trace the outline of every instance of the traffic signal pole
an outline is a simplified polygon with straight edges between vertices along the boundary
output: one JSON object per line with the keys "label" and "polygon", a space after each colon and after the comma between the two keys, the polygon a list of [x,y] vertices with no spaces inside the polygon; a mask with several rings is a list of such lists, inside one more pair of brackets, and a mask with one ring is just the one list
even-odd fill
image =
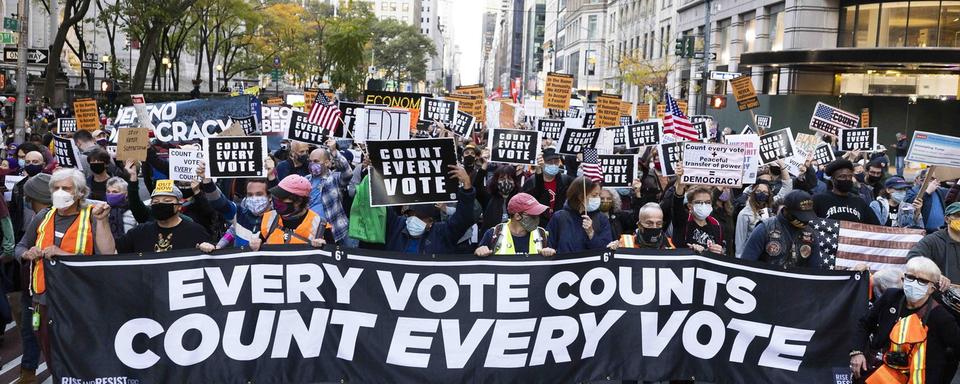
{"label": "traffic signal pole", "polygon": [[702,77],[703,85],[701,89],[699,102],[697,108],[699,114],[706,114],[707,94],[707,87],[709,76],[709,68],[711,57],[710,47],[711,43],[712,26],[711,25],[711,13],[712,9],[711,4],[711,0],[705,0],[705,14],[703,58]]}

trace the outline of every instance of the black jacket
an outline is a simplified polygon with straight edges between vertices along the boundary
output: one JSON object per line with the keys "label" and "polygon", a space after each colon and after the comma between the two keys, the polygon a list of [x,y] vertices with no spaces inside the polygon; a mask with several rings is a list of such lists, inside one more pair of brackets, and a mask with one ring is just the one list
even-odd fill
{"label": "black jacket", "polygon": [[[522,188],[522,192],[527,193],[535,197],[539,203],[550,206],[550,192],[544,186],[543,174],[535,174],[534,177],[528,179],[524,184]],[[572,177],[563,173],[559,173],[555,178],[557,184],[557,188],[553,211],[558,211],[562,209],[566,202],[567,189],[574,179]],[[545,221],[550,217],[546,217],[542,219],[541,226],[545,226]]]}

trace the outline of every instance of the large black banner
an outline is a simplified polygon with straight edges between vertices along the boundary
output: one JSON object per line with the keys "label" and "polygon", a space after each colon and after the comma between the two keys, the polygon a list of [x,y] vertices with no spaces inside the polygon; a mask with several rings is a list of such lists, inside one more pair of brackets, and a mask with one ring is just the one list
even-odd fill
{"label": "large black banner", "polygon": [[194,250],[142,255],[67,257],[45,266],[51,322],[54,382],[199,383],[285,382],[395,382],[399,383],[512,382],[583,382],[602,379],[654,381],[689,378],[716,383],[835,383],[834,370],[846,371],[850,337],[866,303],[868,287],[866,273],[775,268],[728,258],[713,258],[676,251],[628,251],[566,255],[551,259],[503,256],[487,260],[461,256],[424,256],[348,249],[323,250],[290,245],[282,250],[266,247],[259,252],[197,254]]}
{"label": "large black banner", "polygon": [[[244,95],[221,99],[193,99],[193,100],[146,104],[146,110],[152,121],[155,137],[159,140],[165,142],[179,142],[196,140],[216,135],[229,127],[230,116],[250,116],[252,112],[252,97],[248,95]],[[130,106],[119,109],[114,125],[119,128],[141,126],[138,116],[134,107]]]}
{"label": "large black banner", "polygon": [[382,141],[367,141],[371,164],[370,171],[370,206],[388,206],[456,201],[459,181],[449,177],[450,165],[456,165],[456,150],[453,138],[400,140]]}

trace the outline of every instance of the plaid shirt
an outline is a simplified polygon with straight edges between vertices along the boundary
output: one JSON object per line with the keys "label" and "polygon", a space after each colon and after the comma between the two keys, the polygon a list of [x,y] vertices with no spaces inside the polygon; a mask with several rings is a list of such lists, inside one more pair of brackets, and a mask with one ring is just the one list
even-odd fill
{"label": "plaid shirt", "polygon": [[341,194],[341,187],[348,185],[349,179],[344,180],[344,172],[349,169],[345,159],[335,150],[336,155],[334,160],[338,171],[332,170],[324,177],[307,176],[312,186],[310,197],[310,208],[326,222],[332,226],[334,241],[339,242],[345,238],[348,234],[349,219],[343,208]]}

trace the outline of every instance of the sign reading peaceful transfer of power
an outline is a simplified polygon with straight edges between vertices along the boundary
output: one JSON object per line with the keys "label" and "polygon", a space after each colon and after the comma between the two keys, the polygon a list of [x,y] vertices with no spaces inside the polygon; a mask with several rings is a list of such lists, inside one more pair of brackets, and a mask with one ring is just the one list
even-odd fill
{"label": "sign reading peaceful transfer of power", "polygon": [[382,141],[367,141],[371,164],[370,173],[370,206],[389,206],[457,201],[458,180],[449,177],[450,165],[456,165],[456,152],[453,138],[439,138],[437,139],[425,139]]}
{"label": "sign reading peaceful transfer of power", "polygon": [[703,143],[683,142],[683,174],[680,181],[686,185],[696,184],[716,186],[739,187],[743,184],[744,160],[745,148],[736,145]]}

